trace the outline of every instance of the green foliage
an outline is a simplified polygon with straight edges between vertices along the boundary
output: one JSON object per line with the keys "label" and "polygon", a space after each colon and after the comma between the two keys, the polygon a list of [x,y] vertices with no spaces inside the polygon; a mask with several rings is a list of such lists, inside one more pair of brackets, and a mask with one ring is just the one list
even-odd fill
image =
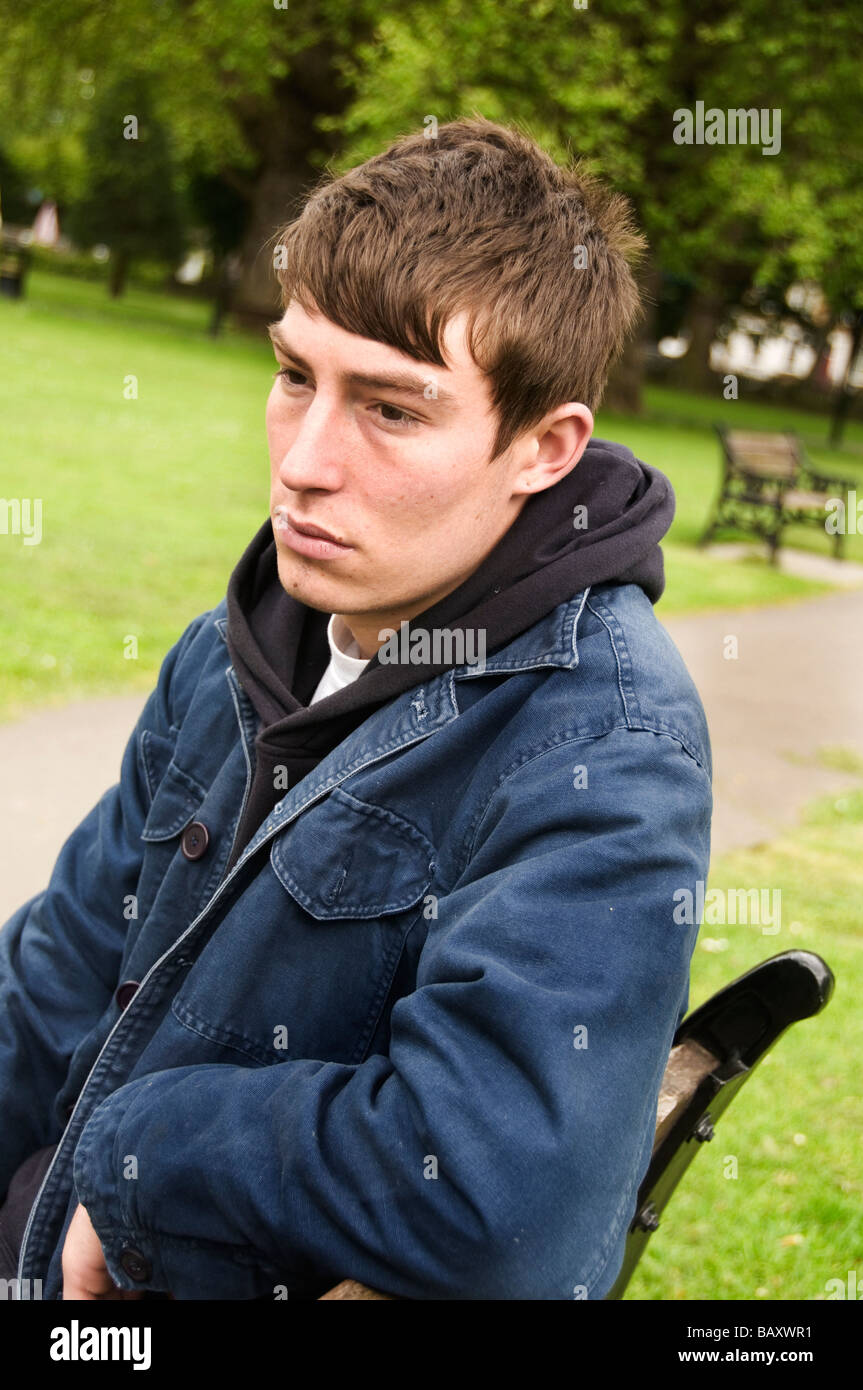
{"label": "green foliage", "polygon": [[83,138],[85,158],[92,172],[86,194],[73,205],[67,219],[67,229],[78,246],[88,247],[100,242],[109,244],[116,255],[177,258],[183,249],[183,217],[167,132],[155,115],[146,74],[133,70],[101,86],[90,109],[90,120]]}
{"label": "green foliage", "polygon": [[[582,10],[545,1],[500,7],[494,0],[442,0],[383,17],[373,43],[360,48],[347,65],[357,96],[345,120],[337,123],[345,138],[339,170],[374,152],[405,128],[417,128],[427,112],[445,121],[475,105],[488,118],[521,124],[559,159],[575,154],[632,198],[658,261],[667,270],[692,279],[701,290],[722,290],[731,274],[760,283],[806,276],[820,279],[836,308],[860,301],[863,253],[857,232],[863,212],[860,147],[855,135],[863,120],[863,95],[857,67],[862,22],[852,6],[796,7],[791,18],[768,0],[741,0],[732,11],[717,5],[701,12],[676,0],[614,0]],[[781,150],[766,156],[754,145],[684,145],[673,142],[674,112],[700,100],[709,108],[781,111]]]}
{"label": "green foliage", "polygon": [[[85,95],[146,60],[159,113],[170,129],[173,155],[205,173],[245,170],[253,182],[268,135],[261,122],[286,120],[296,99],[318,112],[318,128],[341,145],[336,167],[344,168],[434,113],[441,122],[476,108],[490,118],[525,124],[559,159],[575,153],[633,198],[662,266],[710,288],[722,285],[731,267],[744,267],[758,282],[805,275],[822,279],[834,304],[854,300],[863,277],[863,248],[857,233],[863,209],[859,131],[863,109],[857,62],[862,23],[854,6],[796,7],[790,18],[770,0],[746,0],[701,11],[673,0],[614,0],[582,10],[545,0],[502,6],[495,0],[419,0],[396,4],[329,0],[282,10],[251,0],[218,7],[202,0],[128,0],[120,21],[110,7],[84,6],[77,0],[34,0],[26,8],[1,0],[5,50],[0,55],[0,115],[10,118],[44,177],[50,167],[69,185],[75,161],[60,137],[80,135]],[[723,110],[747,108],[781,111],[781,150],[771,157],[752,145],[679,145],[673,141],[674,111],[698,100]],[[354,99],[346,114],[315,76],[325,47]]]}

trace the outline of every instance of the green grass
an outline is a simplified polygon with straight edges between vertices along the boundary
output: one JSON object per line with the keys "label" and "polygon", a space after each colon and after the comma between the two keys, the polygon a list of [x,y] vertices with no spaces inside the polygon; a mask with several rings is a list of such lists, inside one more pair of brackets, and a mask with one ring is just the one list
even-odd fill
{"label": "green grass", "polygon": [[[863,981],[863,789],[812,802],[799,826],[766,845],[721,856],[711,866],[708,888],[765,887],[781,889],[781,928],[775,935],[751,925],[702,925],[693,959],[690,1009],[763,959],[788,949],[810,949],[823,957],[836,976],[835,994],[821,1015],[794,1025],[776,1044],[719,1121],[713,1141],[701,1148],[678,1188],[627,1289],[626,1299],[691,1300],[825,1300],[827,1282],[854,1270],[863,1288],[863,1098],[858,1079],[863,1050],[863,1016],[859,1004]],[[823,761],[840,766],[839,750],[824,750]],[[727,1176],[729,1156],[737,1159],[737,1178]]]}
{"label": "green grass", "polygon": [[[830,420],[827,416],[744,395],[736,401],[726,401],[719,393],[716,397],[702,395],[649,382],[644,391],[644,404],[650,417],[662,423],[693,426],[711,429],[714,423],[743,428],[786,430],[792,429],[800,435],[816,465],[836,457],[827,446]],[[863,454],[863,419],[850,418],[846,422],[842,450],[852,454]]]}
{"label": "green grass", "polygon": [[[0,492],[4,498],[42,498],[43,539],[39,545],[24,545],[22,536],[0,534],[0,587],[5,597],[0,614],[0,719],[88,694],[152,689],[164,653],[195,615],[219,602],[240,553],[268,513],[269,473],[263,416],[273,363],[267,342],[231,331],[215,342],[206,336],[209,306],[134,285],[120,301],[110,301],[102,285],[33,269],[23,301],[0,300]],[[746,402],[728,403],[649,388],[650,417],[636,420],[600,413],[595,433],[621,441],[669,475],[677,494],[677,513],[665,550],[668,587],[657,609],[661,616],[719,607],[788,602],[825,591],[825,585],[785,575],[758,559],[731,564],[706,558],[693,545],[715,498],[719,475],[718,449],[708,423],[736,411],[768,410]],[[851,451],[837,456],[821,449],[814,461],[863,479],[863,460]],[[826,534],[802,529],[788,540],[827,553]],[[863,536],[848,536],[848,557],[863,560]],[[138,399],[124,400],[125,378],[138,377]],[[128,637],[137,638],[138,658],[127,660]],[[855,447],[863,429],[852,421],[848,436]],[[824,423],[807,415],[809,437]]]}
{"label": "green grass", "polygon": [[[263,415],[273,365],[267,343],[230,332],[215,343],[206,336],[207,306],[138,288],[112,303],[101,286],[34,271],[23,302],[0,301],[0,399],[3,497],[42,497],[44,537],[39,546],[24,546],[20,536],[0,536],[1,637],[0,718],[86,694],[151,689],[165,651],[195,615],[221,600],[231,568],[268,511],[268,467]],[[863,790],[815,804],[803,826],[766,846],[723,856],[712,864],[710,886],[770,885],[782,888],[782,932],[772,937],[750,927],[703,927],[693,961],[691,1007],[761,959],[793,946],[817,950],[838,976],[835,997],[821,1017],[794,1026],[746,1086],[684,1178],[631,1283],[627,1297],[649,1299],[821,1299],[826,1281],[857,1269],[863,1286],[863,1183],[859,1153],[863,1107],[856,1079],[863,1053],[860,953],[863,886]],[[719,565],[693,548],[719,485],[719,455],[711,420],[800,428],[817,466],[863,479],[863,425],[850,423],[847,450],[838,455],[818,446],[825,422],[745,401],[729,404],[652,387],[646,392],[650,415],[637,420],[600,413],[596,435],[619,440],[669,475],[677,494],[677,516],[665,549],[668,585],[659,614],[794,600],[826,587],[792,578],[759,561]],[[813,528],[789,534],[788,541],[828,554],[828,537]],[[823,761],[851,772],[860,767],[842,750],[825,750]],[[863,562],[863,536],[848,536],[848,557]],[[123,399],[126,375],[138,376],[138,400]],[[723,1177],[725,1155],[738,1158],[738,1178]],[[138,638],[138,659],[123,657],[128,636]]]}
{"label": "green grass", "polygon": [[[216,342],[206,337],[208,306],[132,288],[123,300],[111,302],[101,286],[34,272],[23,302],[0,301],[0,411],[3,417],[2,496],[41,498],[43,537],[39,545],[24,545],[22,536],[0,535],[0,583],[4,596],[0,628],[0,714],[7,718],[35,704],[54,704],[82,694],[151,688],[166,650],[195,615],[220,601],[233,563],[268,514],[269,476],[263,415],[269,384],[266,346],[234,334]],[[138,377],[138,399],[123,399],[126,376]],[[128,636],[138,638],[138,659],[123,656]]]}

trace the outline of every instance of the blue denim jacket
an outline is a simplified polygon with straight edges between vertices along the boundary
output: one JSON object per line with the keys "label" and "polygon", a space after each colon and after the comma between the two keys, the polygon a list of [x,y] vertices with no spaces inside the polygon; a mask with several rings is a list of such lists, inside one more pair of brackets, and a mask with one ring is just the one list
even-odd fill
{"label": "blue denim jacket", "polygon": [[[712,802],[710,741],[700,698],[678,652],[639,586],[605,584],[581,591],[479,666],[457,666],[380,707],[285,795],[225,876],[251,773],[257,717],[229,662],[225,603],[195,619],[169,653],[123,756],[120,778],[65,842],[46,890],[24,904],[0,932],[0,1190],[31,1150],[60,1140],[25,1232],[18,1277],[43,1280],[43,1297],[60,1297],[62,1243],[77,1202],[88,1210],[116,1284],[189,1298],[242,1299],[296,1295],[348,1276],[409,1299],[601,1299],[613,1284],[651,1150],[658,1092],[675,1029],[685,1011],[696,926],[674,921],[679,892],[707,879]],[[208,830],[206,853],[189,859],[182,833],[195,822]]]}

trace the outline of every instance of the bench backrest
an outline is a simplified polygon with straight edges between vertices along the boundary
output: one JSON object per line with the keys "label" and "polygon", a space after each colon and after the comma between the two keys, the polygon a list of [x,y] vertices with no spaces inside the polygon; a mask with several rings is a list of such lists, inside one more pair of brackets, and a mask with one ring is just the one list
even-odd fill
{"label": "bench backrest", "polygon": [[718,432],[722,441],[727,463],[732,470],[758,477],[795,480],[801,465],[800,445],[795,435],[791,433],[753,431],[719,428]]}

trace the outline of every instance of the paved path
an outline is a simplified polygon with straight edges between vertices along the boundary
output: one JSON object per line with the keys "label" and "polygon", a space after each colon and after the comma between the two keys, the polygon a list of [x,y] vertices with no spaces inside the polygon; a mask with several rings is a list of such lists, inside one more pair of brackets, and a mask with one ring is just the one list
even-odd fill
{"label": "paved path", "polygon": [[[863,594],[858,590],[784,605],[667,620],[664,624],[682,653],[701,695],[707,716],[714,759],[714,811],[712,834],[714,852],[759,843],[796,822],[802,805],[822,793],[840,792],[860,782],[858,777],[823,767],[815,756],[822,747],[843,747],[863,758]],[[737,658],[724,655],[735,648],[730,639],[736,639]]]}
{"label": "paved path", "polygon": [[0,913],[0,926],[23,901],[45,888],[58,853],[65,840],[106,789],[118,780],[123,750],[148,696],[144,695],[87,699],[37,713],[23,720],[0,725]]}
{"label": "paved path", "polygon": [[[839,792],[854,784],[854,776],[822,768],[814,760],[819,747],[842,745],[863,757],[863,592],[853,591],[781,606],[724,612],[665,621],[699,689],[707,714],[714,755],[713,852],[763,841],[796,820],[801,805],[821,792]],[[123,749],[145,701],[144,696],[85,700],[0,727],[0,766],[3,770],[0,821],[0,926],[17,906],[44,887],[65,838],[118,776]],[[730,638],[736,639],[737,658],[726,658]]]}

